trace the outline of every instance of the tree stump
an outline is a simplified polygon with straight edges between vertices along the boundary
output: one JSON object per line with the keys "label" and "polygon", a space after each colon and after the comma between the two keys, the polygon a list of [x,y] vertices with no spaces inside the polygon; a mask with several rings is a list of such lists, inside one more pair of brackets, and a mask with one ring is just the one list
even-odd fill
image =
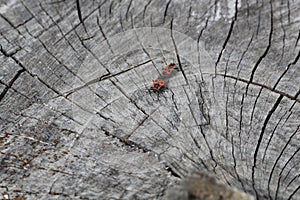
{"label": "tree stump", "polygon": [[[2,199],[165,199],[168,192],[193,172],[211,174],[221,182],[245,192],[257,199],[300,199],[300,96],[300,68],[298,60],[300,56],[299,27],[300,1],[288,0],[211,1],[207,0],[196,2],[171,0],[165,1],[109,0],[77,1],[66,1],[0,0],[0,63],[0,157],[1,161],[0,188]],[[153,80],[161,76],[164,66],[175,62],[176,69],[161,91],[150,91]],[[188,198],[197,198],[197,194]]]}

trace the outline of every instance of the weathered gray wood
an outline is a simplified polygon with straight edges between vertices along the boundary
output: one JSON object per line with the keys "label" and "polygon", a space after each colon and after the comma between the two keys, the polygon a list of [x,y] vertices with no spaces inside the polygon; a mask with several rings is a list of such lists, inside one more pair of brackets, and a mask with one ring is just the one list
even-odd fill
{"label": "weathered gray wood", "polygon": [[[299,31],[300,2],[296,0],[204,1],[193,2],[185,1],[146,1],[126,0],[62,1],[0,0],[0,7],[0,152],[0,191],[2,199],[155,199],[176,198],[171,195],[183,178],[194,172],[213,174],[222,182],[252,195],[258,199],[300,199],[300,107],[300,68],[298,60],[300,56]],[[180,70],[170,79],[167,89],[159,95],[149,91],[153,79],[157,78],[165,65],[173,61]],[[186,184],[183,188],[192,196],[193,187]]]}

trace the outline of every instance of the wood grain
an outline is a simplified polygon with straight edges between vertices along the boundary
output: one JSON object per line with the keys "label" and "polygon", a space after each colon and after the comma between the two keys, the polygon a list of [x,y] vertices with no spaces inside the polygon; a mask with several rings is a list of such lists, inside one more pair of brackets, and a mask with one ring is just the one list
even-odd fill
{"label": "wood grain", "polygon": [[[257,199],[300,199],[300,96],[300,41],[299,21],[300,1],[261,0],[187,1],[169,0],[165,1],[109,0],[78,1],[52,0],[41,1],[25,0],[0,0],[0,180],[0,194],[3,199],[165,199],[173,188],[182,183],[193,172],[211,174],[221,182],[253,196]],[[164,67],[170,63],[175,63],[178,70],[170,79],[164,91],[158,94],[149,90],[153,80],[160,76]],[[190,199],[202,196],[196,192]],[[186,192],[193,191],[187,184]]]}

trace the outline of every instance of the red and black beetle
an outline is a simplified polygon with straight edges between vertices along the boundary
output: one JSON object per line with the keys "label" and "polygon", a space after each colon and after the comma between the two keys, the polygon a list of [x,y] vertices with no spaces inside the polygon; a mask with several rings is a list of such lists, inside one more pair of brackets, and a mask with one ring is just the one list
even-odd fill
{"label": "red and black beetle", "polygon": [[162,75],[153,81],[151,88],[151,90],[158,92],[162,90],[166,84],[166,83],[171,76],[172,73],[175,68],[175,64],[173,63],[169,64],[163,69]]}

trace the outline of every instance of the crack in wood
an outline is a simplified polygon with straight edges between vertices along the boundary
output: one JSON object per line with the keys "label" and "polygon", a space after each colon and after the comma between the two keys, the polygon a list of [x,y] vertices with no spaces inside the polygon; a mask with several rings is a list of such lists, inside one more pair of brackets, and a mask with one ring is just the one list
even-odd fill
{"label": "crack in wood", "polygon": [[259,58],[255,64],[252,70],[251,75],[246,87],[246,97],[247,95],[247,94],[249,86],[253,81],[254,76],[256,71],[258,67],[262,61],[267,55],[271,47],[274,28],[273,26],[274,16],[273,11],[272,0],[270,0],[270,29],[268,41],[268,44],[264,52]]}
{"label": "crack in wood", "polygon": [[24,71],[25,73],[25,69],[20,69],[22,70],[17,71],[17,73],[11,80],[7,85],[0,80],[0,83],[6,85],[6,86],[2,92],[0,94],[0,101],[4,98],[9,89],[11,88],[14,83],[19,77]]}
{"label": "crack in wood", "polygon": [[86,33],[87,33],[87,30],[83,20],[82,15],[80,4],[80,0],[76,0],[76,4],[78,17],[80,22],[82,25]]}
{"label": "crack in wood", "polygon": [[[145,6],[143,10],[143,22],[146,26],[145,19],[147,9],[152,2],[152,0],[149,0],[147,4]],[[152,27],[152,26],[151,25],[151,27]]]}
{"label": "crack in wood", "polygon": [[238,1],[240,0],[236,0],[235,3],[235,13],[233,19],[232,19],[230,27],[226,38],[222,46],[222,48],[221,52],[220,52],[216,62],[215,65],[215,74],[217,74],[217,66],[222,56],[223,52],[224,52],[228,42],[232,34],[235,22],[237,21],[238,7]]}
{"label": "crack in wood", "polygon": [[[57,42],[58,45],[59,42],[58,41],[62,41],[60,40],[63,39],[67,42],[74,52],[75,52],[79,55],[81,54],[78,52],[77,51],[66,37],[66,36],[63,32],[61,28],[58,24],[60,22],[55,21],[53,18],[47,11],[43,6],[41,2],[40,5],[41,8],[47,15],[51,20],[53,22],[53,26],[56,26],[58,29],[62,37],[63,38],[59,39]],[[40,38],[37,38],[46,49],[47,51],[48,49],[47,50],[46,45],[42,42]]]}
{"label": "crack in wood", "polygon": [[180,58],[180,53],[179,55],[178,49],[176,44],[175,39],[173,35],[173,19],[175,18],[172,18],[171,22],[170,26],[171,24],[170,29],[171,29],[170,33],[173,43],[175,50],[175,52],[176,56],[180,71],[182,74],[184,78],[187,85],[189,84],[188,80],[184,71],[182,65]]}
{"label": "crack in wood", "polygon": [[278,94],[295,101],[298,102],[300,102],[299,98],[298,100],[297,98],[298,94],[297,96],[293,96],[280,91],[276,89],[273,89],[272,87],[259,83],[255,82],[251,82],[251,83],[247,80],[233,76],[229,75],[221,74],[216,74],[218,75],[233,79],[246,83],[249,85],[250,84],[254,85],[259,86],[262,88],[266,89],[270,91]]}
{"label": "crack in wood", "polygon": [[[64,39],[71,33],[79,27],[82,23],[80,22],[76,24],[69,30],[64,34],[63,33],[62,38],[58,39],[54,45],[58,44],[62,39]],[[87,19],[97,11],[99,10],[99,8],[107,1],[104,1],[104,2],[98,5],[95,9],[91,10],[91,12],[86,15],[82,20],[85,21]],[[56,23],[58,23],[57,20]]]}
{"label": "crack in wood", "polygon": [[233,158],[234,164],[233,166],[235,174],[238,180],[242,186],[242,187],[245,192],[245,187],[243,182],[242,181],[237,171],[237,161],[235,157],[235,150],[234,146],[233,135],[231,137],[232,150],[231,148],[232,151],[231,152]]}
{"label": "crack in wood", "polygon": [[137,129],[143,125],[146,121],[146,120],[150,118],[152,114],[153,115],[159,108],[158,106],[157,108],[153,110],[149,115],[148,113],[137,126],[127,135],[125,139],[127,139],[131,137]]}
{"label": "crack in wood", "polygon": [[[238,65],[237,63],[238,74],[237,72],[237,77],[239,78],[240,73],[242,69],[242,67],[240,67],[240,65],[245,55],[248,51],[253,40],[254,36],[255,33],[253,32],[250,41],[249,39],[249,43],[248,43],[246,48],[243,52],[240,59],[239,60]],[[238,79],[236,79],[235,78],[234,89],[235,89],[234,92],[235,94],[236,90],[236,86]]]}
{"label": "crack in wood", "polygon": [[102,127],[101,128],[101,129],[104,133],[106,136],[110,136],[117,139],[122,143],[127,146],[132,148],[136,148],[143,151],[143,153],[151,152],[156,153],[152,151],[152,150],[145,147],[133,141],[132,141],[128,138],[121,137],[110,132],[106,130]]}
{"label": "crack in wood", "polygon": [[259,137],[255,150],[253,158],[254,159],[252,169],[252,183],[253,189],[255,190],[257,197],[258,195],[258,193],[255,187],[255,177],[254,179],[256,165],[258,152],[259,151],[263,136],[267,125],[272,115],[276,110],[284,96],[282,95],[280,95],[277,99],[275,103],[271,109],[268,113],[263,123],[263,124]]}
{"label": "crack in wood", "polygon": [[300,191],[300,186],[298,186],[288,198],[288,200],[291,200],[295,194],[299,191]]}
{"label": "crack in wood", "polygon": [[130,1],[125,14],[126,19],[128,19],[129,10],[130,10],[132,3],[133,0],[130,0]]}
{"label": "crack in wood", "polygon": [[264,152],[262,160],[263,163],[265,160],[265,156],[267,155],[267,151],[274,135],[276,130],[277,130],[277,128],[283,118],[286,114],[288,112],[285,112],[278,121],[275,126],[275,127],[272,132],[271,135],[268,140],[267,145]]}
{"label": "crack in wood", "polygon": [[136,68],[143,66],[148,63],[153,61],[151,60],[147,60],[147,61],[140,63],[127,69],[114,74],[109,73],[107,74],[102,75],[102,76],[89,81],[83,84],[83,85],[66,92],[65,93],[66,96],[68,96],[73,93],[89,86],[96,83],[106,80],[110,80],[110,79],[118,76],[122,74],[130,71]]}
{"label": "crack in wood", "polygon": [[170,5],[172,0],[168,0],[168,1],[165,8],[163,19],[163,24],[165,24],[166,19],[168,11],[168,9]]}
{"label": "crack in wood", "polygon": [[[268,185],[268,194],[270,199],[272,199],[271,195],[270,186],[271,181],[275,168],[284,152],[292,139],[296,134],[297,132],[299,135],[298,129],[299,131],[300,126],[300,124],[297,129],[295,131],[289,138],[289,139],[286,143],[282,150],[281,151],[279,155],[276,159],[271,171],[270,176],[269,174]],[[276,199],[277,199],[276,195],[275,198]]]}
{"label": "crack in wood", "polygon": [[6,17],[1,13],[0,12],[0,17],[4,19],[12,28],[13,26],[14,31],[15,29],[21,37],[24,37],[20,31],[18,30],[17,26],[16,26]]}
{"label": "crack in wood", "polygon": [[[65,151],[78,157],[74,161],[79,161],[80,178],[66,177],[84,183],[80,186],[86,186],[85,181],[97,181],[105,199],[110,197],[106,192],[114,188],[113,194],[124,199],[132,197],[136,198],[147,197],[153,192],[152,198],[164,198],[167,187],[176,176],[183,177],[191,170],[213,172],[230,185],[257,195],[258,199],[268,198],[279,199],[283,198],[294,199],[298,197],[299,189],[298,157],[300,149],[295,142],[298,135],[294,130],[298,117],[300,91],[297,87],[295,77],[300,56],[299,46],[300,34],[297,18],[299,2],[289,0],[285,2],[278,0],[270,2],[271,8],[267,2],[257,0],[242,2],[240,0],[226,1],[201,2],[197,8],[194,3],[186,2],[181,5],[170,0],[159,2],[149,0],[141,4],[134,0],[122,1],[95,1],[86,4],[82,1],[63,1],[28,3],[22,0],[14,2],[7,11],[1,4],[1,19],[4,23],[4,31],[0,34],[2,59],[9,72],[8,84],[2,79],[0,99],[5,113],[0,119],[1,129],[8,130],[12,129],[19,131],[8,139],[11,141],[9,148],[16,146],[16,150],[25,150],[26,160],[15,161],[28,168],[33,163],[39,163],[45,157],[37,157],[33,162],[26,148],[38,145],[52,145],[35,141],[34,137],[25,138],[22,127],[15,126],[16,123],[27,123],[27,119],[44,123],[50,113],[54,115],[58,123],[71,123],[58,128],[62,133],[65,129],[74,133],[78,136],[85,134],[84,130],[91,130],[88,123],[81,124],[69,115],[70,105],[85,106],[71,99],[70,95],[86,87],[95,97],[99,97],[101,107],[112,106],[116,96],[107,101],[101,91],[109,92],[110,88],[119,87],[116,91],[121,98],[125,97],[137,112],[146,114],[129,130],[136,135],[139,141],[132,141],[113,132],[104,135],[115,137],[115,140],[104,137],[106,141],[120,141],[125,150],[119,149],[124,157],[132,150],[146,158],[146,152],[153,152],[157,148],[159,152],[158,162],[168,169],[147,166],[148,157],[143,164],[146,170],[133,176],[130,167],[112,178],[109,174],[103,173],[101,167],[82,169],[81,164],[88,166],[101,162],[97,153],[88,158],[82,158],[80,153],[97,151],[87,144],[84,137],[76,147]],[[147,75],[153,72],[137,73],[143,66],[131,66],[127,55],[118,59],[125,65],[125,70],[110,72],[113,66],[103,65],[103,74],[93,80],[82,81],[81,86],[73,88],[65,94],[56,84],[52,85],[49,74],[57,77],[61,84],[68,87],[68,79],[61,78],[56,70],[61,67],[67,78],[79,75],[73,73],[72,58],[78,59],[87,54],[93,54],[85,59],[101,59],[95,52],[103,47],[116,56],[109,35],[141,27],[150,21],[151,27],[168,26],[169,18],[171,25],[172,48],[186,82],[185,86],[193,86],[187,70],[200,71],[195,81],[201,89],[192,94],[186,89],[185,94],[180,90],[167,90],[171,96],[158,99],[151,93],[143,92],[151,103],[151,97],[156,106],[168,99],[172,107],[170,111],[159,109],[155,116],[161,116],[155,119],[145,107],[146,101],[137,102],[129,96],[134,88],[127,89],[119,78],[130,74],[126,77],[139,91],[149,87]],[[213,86],[201,84],[209,81],[203,69],[187,68],[181,56],[181,40],[176,37],[175,30],[183,32],[191,38],[197,38],[198,63],[200,68],[207,60],[199,60],[202,49],[200,38],[211,55],[222,44],[222,51],[217,53],[216,76],[224,76],[213,80]],[[98,197],[91,183],[84,193],[76,184],[72,184],[63,175],[58,179],[46,184],[46,193],[31,191],[27,185],[22,189],[1,188],[10,199],[14,199],[14,192],[25,198],[55,197],[60,198],[77,198]],[[2,181],[5,185],[14,181],[23,185],[22,179],[16,180],[20,172],[26,179],[27,174],[22,174],[25,169],[15,163],[12,155],[4,172]],[[102,124],[106,122],[120,127],[125,114],[116,112],[119,118],[107,116],[100,111],[88,113]],[[174,114],[179,120],[182,114],[194,115],[189,119],[201,127],[191,130],[188,122],[174,123],[168,114]],[[139,135],[148,121],[160,135],[154,138],[145,134],[141,143]],[[213,113],[209,109],[216,106],[221,106],[220,117],[224,122],[218,124]],[[144,46],[139,37],[143,56],[148,55],[150,59],[143,64],[155,63],[148,49]],[[258,139],[255,165],[253,169],[253,155],[249,157],[253,141]],[[159,36],[156,32],[151,32],[158,40],[160,53],[163,57],[162,61],[167,62]],[[104,80],[100,93],[87,86]],[[104,38],[102,45],[89,47],[87,41],[93,39],[99,41]],[[218,67],[225,60],[226,64],[225,75],[217,74]],[[65,165],[60,169],[73,175],[75,167]],[[276,84],[271,86],[258,80],[264,79],[265,74]],[[37,68],[35,60],[39,56],[43,56],[37,61],[42,61],[46,70]],[[41,89],[50,94],[54,93],[55,98],[39,96]],[[42,50],[30,61],[29,50]],[[238,84],[247,85],[246,93],[239,96],[240,88]],[[199,125],[198,110],[208,123]],[[215,40],[228,26],[221,44]],[[35,145],[18,146],[18,140],[24,140]],[[22,83],[28,79],[33,88],[24,89]],[[268,103],[275,94],[276,103],[267,108]],[[63,191],[58,189],[61,185],[61,180],[69,186]],[[74,134],[65,136],[62,140],[69,145],[69,140]],[[261,48],[260,42],[269,39],[268,46]],[[140,188],[132,177],[145,182]],[[55,169],[52,164],[46,162],[40,166]],[[151,173],[154,168],[159,174],[159,180]],[[130,180],[131,193],[127,192],[128,176]],[[184,95],[194,95],[198,99],[187,99]],[[227,13],[235,14],[231,19],[226,19]],[[247,63],[253,62],[254,67],[249,70]],[[91,124],[97,128],[92,130],[103,132],[96,124]],[[106,154],[113,154],[116,160],[120,157],[107,150]],[[222,99],[213,99],[218,92]],[[255,62],[257,50],[262,51]],[[119,164],[115,163],[103,163],[103,166]],[[57,173],[48,168],[45,173]],[[108,178],[101,184],[98,178]],[[11,68],[16,63],[22,68]],[[41,135],[52,133],[41,130]],[[51,146],[51,151],[62,150]],[[133,164],[131,159],[126,159],[126,163]],[[250,80],[242,78],[248,73]],[[281,131],[292,134],[282,136]],[[138,75],[138,81],[130,76]],[[78,125],[85,128],[77,131]],[[102,141],[100,136],[94,143]],[[24,12],[16,12],[20,7]],[[66,48],[65,52],[56,48]],[[37,115],[30,113],[42,111]],[[27,124],[31,129],[35,125]],[[33,176],[27,180],[36,180]],[[267,60],[269,65],[262,65]],[[0,140],[5,140],[3,133]],[[278,74],[272,73],[273,68]],[[90,36],[86,31],[92,31]],[[4,150],[0,154],[4,157]],[[281,142],[277,143],[278,136]],[[169,170],[170,177],[166,175]],[[225,54],[230,54],[224,59]],[[41,177],[40,182],[46,177]],[[183,110],[182,104],[186,105]]]}
{"label": "crack in wood", "polygon": [[300,57],[300,51],[299,49],[298,53],[293,62],[289,63],[287,67],[285,69],[283,73],[282,73],[273,87],[272,91],[273,90],[275,90],[280,81],[283,77],[288,71],[292,65],[295,65],[298,61]]}
{"label": "crack in wood", "polygon": [[300,28],[299,31],[298,36],[295,43],[294,50],[296,48],[300,39]]}

